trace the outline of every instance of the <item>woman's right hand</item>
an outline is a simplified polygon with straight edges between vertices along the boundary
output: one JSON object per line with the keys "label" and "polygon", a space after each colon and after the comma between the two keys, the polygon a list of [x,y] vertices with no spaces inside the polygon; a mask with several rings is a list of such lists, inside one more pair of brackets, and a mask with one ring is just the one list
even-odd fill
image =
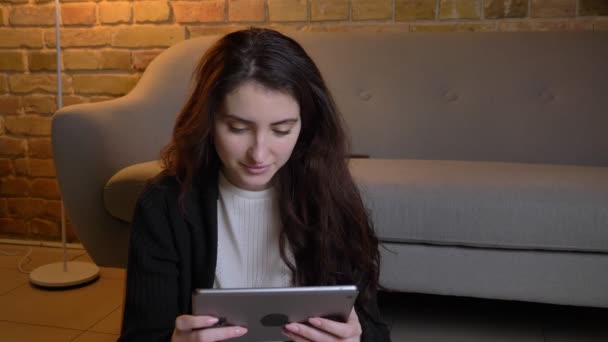
{"label": "woman's right hand", "polygon": [[192,341],[201,342],[211,342],[227,340],[242,336],[247,333],[247,329],[243,327],[233,326],[210,328],[219,321],[217,318],[209,316],[202,316],[182,315],[176,318],[175,327],[171,341],[174,342],[188,342]]}

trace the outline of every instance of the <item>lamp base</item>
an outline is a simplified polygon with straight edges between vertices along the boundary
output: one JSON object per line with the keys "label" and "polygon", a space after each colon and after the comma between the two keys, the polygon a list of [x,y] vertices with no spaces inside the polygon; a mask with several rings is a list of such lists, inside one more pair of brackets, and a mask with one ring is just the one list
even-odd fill
{"label": "lamp base", "polygon": [[33,284],[44,287],[49,287],[58,288],[79,285],[89,282],[99,277],[99,268],[95,265],[91,263],[72,261],[67,263],[67,271],[64,271],[64,262],[59,262],[46,265],[37,268],[30,273],[30,280]]}

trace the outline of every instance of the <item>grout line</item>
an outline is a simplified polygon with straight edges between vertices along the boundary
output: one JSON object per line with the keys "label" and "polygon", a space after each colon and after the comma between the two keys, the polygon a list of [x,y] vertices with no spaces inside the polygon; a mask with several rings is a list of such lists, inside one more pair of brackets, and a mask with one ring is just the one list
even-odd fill
{"label": "grout line", "polygon": [[81,331],[81,333],[76,335],[73,339],[70,340],[70,342],[73,341],[77,340],[77,339],[82,336],[87,332],[85,331]]}
{"label": "grout line", "polygon": [[68,330],[84,332],[86,332],[86,330],[84,330],[72,328],[61,327],[49,325],[40,324],[32,323],[28,323],[15,321],[7,320],[0,320],[0,322],[5,322],[23,325],[34,326],[39,327],[52,328]]}
{"label": "grout line", "polygon": [[[44,241],[28,240],[9,239],[5,238],[0,238],[0,244],[19,245],[34,246],[47,247],[62,248],[63,246],[61,242]],[[67,243],[66,245],[67,249],[80,249],[84,250],[83,244],[79,243]]]}
{"label": "grout line", "polygon": [[115,308],[111,310],[108,314],[104,316],[87,328],[86,332],[101,333],[110,334],[114,335],[116,334],[101,332],[93,331],[91,330],[94,326],[98,324],[102,321],[107,318],[111,315],[117,310],[120,309],[123,304],[120,304]]}
{"label": "grout line", "polygon": [[0,297],[7,295],[14,290],[28,283],[28,281],[26,281],[25,284],[19,284],[15,287],[10,289],[3,293],[0,293]]}

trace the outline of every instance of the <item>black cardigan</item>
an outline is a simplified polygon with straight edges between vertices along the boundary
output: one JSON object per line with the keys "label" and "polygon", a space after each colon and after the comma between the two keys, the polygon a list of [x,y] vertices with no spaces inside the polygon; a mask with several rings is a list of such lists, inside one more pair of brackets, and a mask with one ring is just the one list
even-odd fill
{"label": "black cardigan", "polygon": [[[214,282],[217,256],[217,217],[218,175],[217,171],[198,178],[207,181],[198,181],[185,195],[183,202],[186,215],[178,208],[179,185],[174,178],[162,174],[147,185],[137,202],[133,218],[129,246],[126,292],[121,335],[118,341],[170,341],[176,317],[183,314],[192,314],[191,295],[195,288],[211,288]],[[362,341],[390,341],[389,333],[386,325],[382,323],[377,305],[375,300],[367,310],[368,314],[359,307],[355,307],[363,330]]]}

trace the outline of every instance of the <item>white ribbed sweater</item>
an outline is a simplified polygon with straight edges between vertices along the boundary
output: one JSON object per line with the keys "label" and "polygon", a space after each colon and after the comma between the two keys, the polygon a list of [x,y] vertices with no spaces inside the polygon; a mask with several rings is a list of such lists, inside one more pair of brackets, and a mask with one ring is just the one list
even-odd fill
{"label": "white ribbed sweater", "polygon": [[220,173],[219,181],[218,218],[218,253],[214,288],[284,287],[291,286],[291,272],[280,257],[278,241],[280,225],[276,193],[272,188],[261,191],[247,191],[234,186]]}

